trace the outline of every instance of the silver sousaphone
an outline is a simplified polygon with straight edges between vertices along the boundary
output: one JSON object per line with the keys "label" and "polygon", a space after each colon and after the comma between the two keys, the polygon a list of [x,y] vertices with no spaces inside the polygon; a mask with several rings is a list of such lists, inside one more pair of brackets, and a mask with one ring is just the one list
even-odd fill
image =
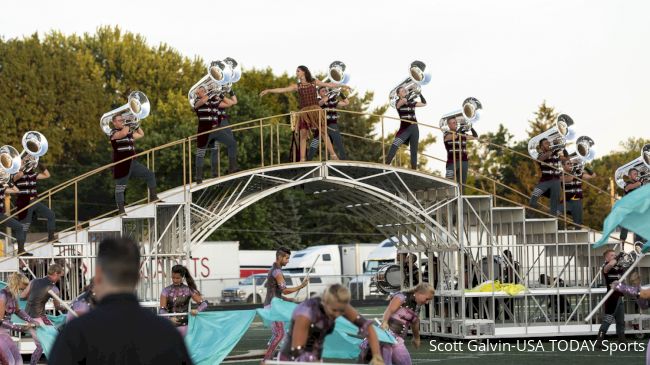
{"label": "silver sousaphone", "polygon": [[127,103],[102,115],[100,119],[100,126],[102,130],[106,135],[110,135],[112,121],[116,116],[121,115],[124,120],[124,125],[134,129],[138,128],[141,120],[145,118],[150,114],[151,106],[149,100],[145,94],[139,91],[135,91],[130,93],[127,99]]}
{"label": "silver sousaphone", "polygon": [[431,76],[429,73],[425,73],[426,66],[424,62],[415,60],[411,64],[409,70],[409,76],[403,81],[390,91],[389,96],[390,102],[389,100],[390,106],[395,108],[398,100],[397,91],[401,88],[405,88],[408,100],[412,100],[419,96],[421,92],[421,86],[427,85],[431,81]]}
{"label": "silver sousaphone", "polygon": [[188,93],[188,101],[193,109],[194,105],[199,98],[197,92],[202,87],[210,98],[224,93],[230,91],[232,85],[240,80],[241,76],[241,68],[235,59],[228,57],[223,60],[212,61],[207,70],[207,74],[203,76],[200,80],[191,87]]}
{"label": "silver sousaphone", "polygon": [[595,158],[596,152],[593,147],[595,143],[592,138],[585,136],[581,136],[577,138],[575,145],[567,147],[568,158],[572,165],[572,175],[579,175],[583,172],[585,164],[591,161]]}
{"label": "silver sousaphone", "polygon": [[439,126],[444,133],[450,130],[448,124],[452,119],[456,119],[457,123],[457,132],[468,132],[472,129],[474,124],[478,122],[480,118],[479,110],[482,110],[482,105],[479,100],[473,97],[468,97],[463,102],[460,109],[443,115],[439,123]]}
{"label": "silver sousaphone", "polygon": [[530,156],[534,159],[538,159],[540,152],[540,142],[544,139],[548,139],[551,145],[550,147],[551,151],[560,151],[565,148],[567,141],[572,140],[575,136],[575,131],[571,127],[574,123],[572,119],[567,114],[562,114],[557,117],[554,126],[530,139],[528,145],[528,151]]}
{"label": "silver sousaphone", "polygon": [[645,182],[650,181],[650,144],[647,144],[642,147],[641,156],[633,160],[618,168],[615,172],[615,180],[617,184],[620,188],[625,188],[625,177],[629,177],[629,171],[634,168],[638,171],[638,180]]}
{"label": "silver sousaphone", "polygon": [[49,145],[47,139],[42,133],[35,131],[27,131],[22,138],[22,145],[24,150],[20,154],[22,166],[21,165],[20,171],[27,172],[33,170],[38,164],[39,159],[47,153]]}
{"label": "silver sousaphone", "polygon": [[[350,79],[350,74],[346,71],[346,67],[345,63],[337,60],[332,62],[329,66],[327,76],[322,82],[331,82],[338,83],[343,85],[347,85]],[[335,88],[330,88],[328,92],[328,98],[336,97],[343,92],[342,87]],[[350,95],[344,95],[347,97]]]}
{"label": "silver sousaphone", "polygon": [[5,145],[0,148],[0,185],[5,186],[10,180],[12,175],[20,171],[21,164],[21,160],[20,153],[13,147],[9,145]]}

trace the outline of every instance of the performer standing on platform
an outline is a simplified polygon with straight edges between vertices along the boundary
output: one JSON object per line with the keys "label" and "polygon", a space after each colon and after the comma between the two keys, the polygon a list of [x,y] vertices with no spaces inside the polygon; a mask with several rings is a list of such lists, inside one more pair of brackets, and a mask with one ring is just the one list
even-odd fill
{"label": "performer standing on platform", "polygon": [[377,336],[371,321],[364,318],[349,304],[351,297],[349,290],[340,284],[334,284],[327,287],[322,297],[315,297],[307,300],[298,305],[292,314],[291,327],[286,341],[280,352],[279,359],[283,361],[314,362],[321,362],[325,337],[333,331],[336,318],[343,316],[357,326],[361,336],[367,337],[372,356],[371,365],[384,365]]}
{"label": "performer standing on platform", "polygon": [[583,208],[582,201],[583,197],[582,180],[587,180],[597,176],[592,171],[585,168],[580,170],[577,175],[573,176],[573,163],[569,160],[565,160],[563,163],[563,170],[568,174],[563,175],[562,180],[564,183],[564,205],[560,206],[560,213],[564,213],[564,208],[566,205],[566,212],[571,214],[574,222],[579,225],[582,225],[583,221]]}
{"label": "performer standing on platform", "polygon": [[[17,256],[33,256],[33,254],[25,251],[26,234],[23,226],[20,222],[13,218],[9,218],[4,223],[4,225],[12,229],[12,233],[16,240],[18,245]],[[13,184],[11,186],[1,185],[0,188],[0,221],[6,219],[8,216],[4,213],[6,212],[5,201],[5,194],[15,194],[19,193],[19,189]]]}
{"label": "performer standing on platform", "polygon": [[[392,335],[397,339],[395,344],[381,344],[381,350],[382,356],[386,365],[411,365],[412,363],[410,355],[406,347],[405,342],[409,329],[413,332],[413,343],[416,349],[420,347],[419,320],[419,314],[421,306],[428,304],[433,298],[435,292],[433,287],[427,283],[422,283],[412,288],[399,292],[391,294],[391,300],[383,315],[381,327],[386,330],[390,331]],[[359,363],[367,363],[368,347],[367,338],[361,345],[362,350]]]}
{"label": "performer standing on platform", "polygon": [[421,107],[426,106],[426,99],[419,93],[420,102],[407,99],[407,90],[403,87],[399,87],[397,91],[398,100],[395,105],[400,119],[400,127],[390,148],[386,161],[387,164],[390,164],[395,156],[400,145],[407,143],[410,147],[410,151],[411,169],[417,169],[419,133],[415,111],[415,107]]}
{"label": "performer standing on platform", "polygon": [[[160,314],[175,313],[187,313],[190,305],[190,300],[194,300],[199,306],[195,309],[191,310],[190,314],[194,316],[207,308],[208,302],[203,299],[191,275],[186,267],[182,265],[174,265],[172,268],[172,285],[168,286],[162,290],[160,297]],[[188,316],[173,316],[169,318],[183,336],[187,334]],[[187,285],[183,284],[183,280],[187,281]]]}
{"label": "performer standing on platform", "polygon": [[[224,144],[226,146],[229,162],[229,168],[228,173],[233,173],[239,171],[236,156],[237,158],[237,144],[232,131],[230,128],[226,128],[214,132],[215,137],[209,148],[213,149],[213,154],[217,153],[217,142]],[[227,97],[224,93],[221,97],[227,104],[220,104],[218,109],[219,115],[219,122],[218,127],[225,127],[229,126],[229,118],[227,110],[238,103],[238,100],[231,86]]]}
{"label": "performer standing on platform", "polygon": [[[125,215],[125,191],[130,177],[140,178],[145,180],[149,191],[149,199],[151,202],[158,201],[156,190],[156,183],[155,174],[135,159],[130,159],[117,164],[113,168],[113,174],[115,181],[115,198],[119,214]],[[110,138],[113,151],[113,162],[117,162],[124,159],[135,155],[135,140],[144,137],[144,130],[138,125],[136,129],[124,125],[124,117],[119,114],[115,114],[112,118],[113,127],[110,131]]]}
{"label": "performer standing on platform", "polygon": [[446,178],[453,179],[460,184],[461,194],[463,193],[467,179],[469,163],[468,161],[467,144],[467,140],[476,140],[479,134],[471,127],[471,136],[466,134],[465,131],[458,131],[458,122],[456,118],[451,118],[448,122],[449,131],[446,131],[443,136],[445,148],[447,152],[446,171]]}
{"label": "performer standing on platform", "polygon": [[[198,118],[198,128],[197,133],[205,132],[218,127],[228,126],[228,117],[225,109],[237,104],[237,98],[231,89],[229,98],[222,94],[210,97],[204,87],[198,87],[197,92],[198,99],[193,106]],[[236,160],[237,150],[237,145],[230,127],[207,134],[203,134],[197,137],[196,168],[196,180],[199,185],[203,180],[203,167],[205,154],[208,148],[212,150],[211,157],[211,167],[212,177],[217,177],[217,172],[218,157],[216,149],[217,143],[220,142],[226,145],[229,159],[229,172],[234,172],[238,169]]]}
{"label": "performer standing on platform", "polygon": [[[55,310],[65,311],[65,309],[58,300],[53,297],[49,292],[51,291],[58,296],[61,296],[56,284],[64,274],[63,268],[57,264],[52,264],[48,266],[47,276],[39,279],[32,280],[27,287],[21,294],[21,299],[27,299],[27,303],[25,308],[28,315],[41,324],[54,325],[47,317],[45,311],[45,306],[49,299],[53,298]],[[36,348],[32,354],[30,362],[31,365],[36,365],[40,359],[43,352],[43,349],[34,332],[33,335]]]}
{"label": "performer standing on platform", "polygon": [[548,191],[550,192],[550,213],[557,216],[559,213],[559,202],[561,186],[560,185],[560,177],[562,173],[560,169],[560,160],[566,160],[564,155],[560,156],[561,150],[551,150],[551,142],[546,138],[542,138],[539,142],[538,148],[540,152],[537,159],[541,170],[541,176],[539,181],[532,193],[529,204],[530,207],[535,208],[538,206],[538,198]]}
{"label": "performer standing on platform", "polygon": [[[30,281],[23,274],[15,272],[10,275],[8,281],[7,286],[0,291],[0,320],[1,324],[0,333],[0,364],[24,364],[17,344],[13,340],[9,332],[10,330],[17,331],[26,332],[31,328],[37,327],[39,324],[35,321],[24,311],[20,307],[17,299],[20,290],[24,290]],[[13,313],[28,323],[25,325],[18,325],[13,323],[11,319]]]}
{"label": "performer standing on platform", "polygon": [[[36,172],[36,164],[28,162],[30,157],[28,154],[23,159],[23,163],[24,169],[14,175],[14,182],[19,191],[16,201],[16,209],[20,211],[26,207],[38,197],[37,184],[37,180],[47,179],[51,177],[48,169],[41,164],[37,166],[42,172]],[[48,242],[53,242],[55,239],[55,213],[42,202],[38,202],[27,209],[19,213],[18,217],[22,223],[25,234],[28,232],[32,221],[34,212],[46,218],[47,220]]]}
{"label": "performer standing on platform", "polygon": [[[334,110],[326,110],[327,131],[327,135],[334,146],[336,153],[332,154],[330,150],[330,158],[335,160],[338,159],[346,160],[347,158],[344,148],[338,124],[339,113]],[[331,92],[326,88],[319,88],[320,104],[321,108],[326,109],[334,109],[349,105],[349,101],[343,94]],[[312,160],[314,156],[319,148],[320,140],[320,135],[318,130],[315,130],[315,135],[310,144],[310,148],[308,154],[308,160]]]}
{"label": "performer standing on platform", "polygon": [[[325,126],[320,121],[319,115],[321,110],[317,96],[317,87],[343,88],[348,89],[350,88],[346,85],[330,82],[326,83],[312,77],[311,73],[307,67],[300,65],[295,72],[298,79],[298,83],[282,88],[266,89],[261,92],[259,96],[263,96],[269,93],[284,93],[297,91],[300,110],[298,123],[297,127],[299,135],[299,161],[306,161],[307,141],[309,137],[309,130]],[[332,154],[331,146],[328,139],[325,139],[328,150]]]}
{"label": "performer standing on platform", "polygon": [[[265,308],[270,307],[273,298],[277,298],[289,301],[294,300],[285,297],[282,295],[294,293],[305,287],[308,282],[306,278],[299,286],[291,288],[287,287],[282,271],[282,267],[286,266],[290,258],[291,252],[287,247],[281,247],[276,250],[276,259],[267,275],[266,286],[267,291],[264,303]],[[264,360],[271,359],[277,347],[283,339],[285,331],[283,322],[273,322],[271,326],[272,334],[267,346],[267,350],[264,356]]]}
{"label": "performer standing on platform", "polygon": [[[616,290],[604,303],[604,312],[603,321],[599,329],[597,340],[598,344],[602,346],[602,342],[606,335],[610,325],[615,322],[616,324],[616,331],[619,341],[625,341],[625,323],[624,319],[625,311],[625,306],[621,299],[623,295]],[[620,279],[624,272],[623,269],[617,266],[617,256],[614,250],[605,250],[604,257],[606,262],[601,269],[602,274],[605,280],[606,288],[613,291],[612,284]]]}
{"label": "performer standing on platform", "polygon": [[[624,187],[625,195],[629,194],[643,185],[645,182],[639,179],[639,171],[635,168],[633,168],[628,171],[628,173],[630,180],[626,182]],[[626,239],[629,231],[625,228],[621,227],[620,238],[621,242],[624,243]],[[634,242],[640,242],[645,243],[646,239],[635,233],[633,234]]]}

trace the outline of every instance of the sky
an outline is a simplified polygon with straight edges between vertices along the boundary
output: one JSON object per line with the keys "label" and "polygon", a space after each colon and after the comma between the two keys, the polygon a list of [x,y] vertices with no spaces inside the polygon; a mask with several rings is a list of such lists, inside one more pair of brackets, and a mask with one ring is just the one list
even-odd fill
{"label": "sky", "polygon": [[[271,68],[275,73],[294,72],[297,65],[304,64],[316,73],[325,71],[332,60],[340,60],[346,63],[351,76],[350,85],[360,91],[375,91],[375,106],[387,102],[389,91],[406,77],[410,62],[417,59],[425,62],[433,80],[422,89],[429,105],[417,111],[418,121],[437,125],[441,115],[459,108],[465,97],[474,96],[482,102],[484,110],[476,128],[479,133],[495,131],[501,122],[519,139],[526,138],[527,122],[543,101],[574,119],[578,134],[593,137],[599,155],[620,149],[619,142],[631,137],[650,138],[650,126],[647,115],[650,55],[650,1],[559,0],[555,1],[510,0],[390,1],[327,1],[287,0],[261,1],[255,0],[187,2],[122,0],[99,2],[73,0],[43,1],[4,2],[0,14],[0,35],[5,39],[58,30],[66,34],[92,32],[101,25],[118,25],[123,29],[144,35],[153,46],[164,42],[190,57],[199,56],[206,60],[234,57],[246,68]],[[431,148],[442,156],[442,143]],[[419,134],[440,132],[424,129]],[[387,115],[398,116],[394,109]]]}

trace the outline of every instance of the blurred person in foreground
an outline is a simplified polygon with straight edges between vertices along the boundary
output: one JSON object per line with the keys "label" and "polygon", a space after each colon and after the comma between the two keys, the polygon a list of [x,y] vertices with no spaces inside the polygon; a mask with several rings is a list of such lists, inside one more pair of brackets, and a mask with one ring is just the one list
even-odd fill
{"label": "blurred person in foreground", "polygon": [[89,364],[192,364],[182,337],[169,321],[156,315],[140,306],[134,292],[139,279],[140,254],[138,246],[130,239],[104,239],[99,246],[94,281],[94,291],[98,300],[95,309],[67,324],[56,340],[51,354],[50,365]]}

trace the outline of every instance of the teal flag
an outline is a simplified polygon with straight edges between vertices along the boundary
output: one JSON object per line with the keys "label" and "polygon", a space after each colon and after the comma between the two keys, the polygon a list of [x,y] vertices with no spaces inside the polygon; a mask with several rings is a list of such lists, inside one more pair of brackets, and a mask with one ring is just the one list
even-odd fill
{"label": "teal flag", "polygon": [[[593,244],[593,248],[597,248],[603,246],[608,240],[611,233],[619,226],[623,227],[645,238],[650,238],[650,185],[645,185],[628,194],[618,201],[617,201],[609,214],[605,220],[603,227],[603,236],[599,241]],[[648,248],[648,243],[644,248],[645,252]]]}
{"label": "teal flag", "polygon": [[255,315],[255,310],[238,310],[236,311],[224,311],[202,312],[195,316],[189,316],[189,326],[185,341],[192,360],[195,365],[208,365],[220,364],[235,346],[247,331]]}
{"label": "teal flag", "polygon": [[265,327],[270,327],[272,322],[285,322],[287,325],[291,320],[291,316],[294,310],[298,304],[291,302],[286,301],[278,298],[273,298],[271,304],[270,308],[263,308],[257,309],[257,313],[262,319]]}
{"label": "teal flag", "polygon": [[[360,345],[364,339],[358,337],[359,328],[347,319],[341,316],[336,319],[334,331],[325,338],[323,358],[346,359],[357,359],[360,353]],[[396,343],[395,338],[388,332],[373,324],[374,329],[380,342],[392,344]]]}
{"label": "teal flag", "polygon": [[49,358],[50,352],[55,342],[57,336],[59,332],[55,326],[44,325],[36,328],[36,334],[41,345],[43,349],[43,352],[47,358]]}

